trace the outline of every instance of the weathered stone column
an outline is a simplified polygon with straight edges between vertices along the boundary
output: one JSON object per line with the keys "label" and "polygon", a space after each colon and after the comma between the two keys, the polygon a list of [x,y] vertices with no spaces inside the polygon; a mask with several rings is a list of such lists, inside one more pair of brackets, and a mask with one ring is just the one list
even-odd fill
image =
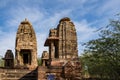
{"label": "weathered stone column", "polygon": [[55,52],[54,54],[55,50],[54,43],[52,40],[49,47],[49,56],[50,60],[52,57],[52,59],[55,58]]}
{"label": "weathered stone column", "polygon": [[45,66],[45,60],[43,60],[42,65],[43,66]]}
{"label": "weathered stone column", "polygon": [[55,50],[54,41],[51,41],[51,55],[52,59],[55,58]]}

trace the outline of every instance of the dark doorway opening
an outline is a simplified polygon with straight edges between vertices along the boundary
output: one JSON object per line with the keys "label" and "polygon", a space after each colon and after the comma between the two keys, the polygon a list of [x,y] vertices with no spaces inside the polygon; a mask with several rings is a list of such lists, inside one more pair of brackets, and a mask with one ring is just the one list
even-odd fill
{"label": "dark doorway opening", "polygon": [[29,63],[28,60],[28,54],[23,54],[23,62],[24,64],[28,64]]}
{"label": "dark doorway opening", "polygon": [[26,64],[29,64],[30,66],[31,62],[31,50],[21,50],[21,51],[23,62],[24,66]]}
{"label": "dark doorway opening", "polygon": [[58,46],[55,45],[55,58],[59,58],[58,50]]}
{"label": "dark doorway opening", "polygon": [[9,67],[10,67],[10,60],[6,60],[6,65],[4,66]]}

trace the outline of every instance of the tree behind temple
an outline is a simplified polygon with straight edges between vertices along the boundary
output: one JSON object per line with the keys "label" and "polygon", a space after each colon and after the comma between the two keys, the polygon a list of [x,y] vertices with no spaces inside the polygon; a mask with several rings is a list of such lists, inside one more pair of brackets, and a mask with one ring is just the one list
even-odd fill
{"label": "tree behind temple", "polygon": [[119,19],[115,20],[111,20],[109,25],[103,29],[99,31],[102,32],[98,35],[100,36],[98,39],[92,40],[86,43],[85,53],[82,57],[84,62],[84,64],[88,66],[88,70],[90,74],[90,75],[95,76],[102,78],[107,78],[111,79],[112,78],[116,80],[119,78],[120,74],[120,20]]}

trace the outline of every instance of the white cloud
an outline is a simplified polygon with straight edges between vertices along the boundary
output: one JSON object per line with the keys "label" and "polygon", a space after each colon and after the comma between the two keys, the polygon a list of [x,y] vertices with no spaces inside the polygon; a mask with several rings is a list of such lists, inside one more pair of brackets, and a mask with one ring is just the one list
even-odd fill
{"label": "white cloud", "polygon": [[21,7],[17,7],[19,8],[13,9],[10,10],[10,14],[11,18],[7,21],[7,24],[14,27],[14,26],[18,26],[18,25],[21,21],[22,20],[26,19],[24,18],[29,18],[27,19],[31,21],[29,22],[35,23],[40,20],[43,19],[43,15],[44,17],[43,13],[40,12],[39,9],[35,8]]}
{"label": "white cloud", "polygon": [[12,17],[6,21],[8,22],[6,22],[8,26],[9,24],[10,28],[13,28],[19,25],[21,21],[25,19],[26,18],[33,24],[34,28],[39,29],[49,28],[50,27],[55,26],[59,19],[65,16],[69,16],[69,12],[70,14],[71,10],[64,10],[60,12],[56,12],[53,14],[49,14],[48,12],[40,11],[39,8],[25,7],[26,6],[22,7],[22,6],[15,9],[11,9],[10,11],[10,15],[8,15]]}
{"label": "white cloud", "polygon": [[86,20],[82,20],[81,22],[76,22],[75,20],[74,24],[75,23],[78,35],[81,42],[88,40],[93,37],[90,37],[96,34],[93,32],[97,30],[96,29],[95,27],[90,27],[92,26],[88,23],[87,22]]}
{"label": "white cloud", "polygon": [[76,27],[77,32],[78,44],[78,50],[79,56],[82,52],[83,53],[84,46],[82,46],[82,43],[84,43],[88,41],[97,37],[98,35],[99,34],[94,31],[98,30],[96,28],[91,26],[92,22],[91,24],[86,21],[87,20],[83,20],[79,22],[75,21],[74,22],[74,23]]}
{"label": "white cloud", "polygon": [[97,9],[97,13],[101,15],[105,14],[110,16],[108,16],[108,17],[118,14],[120,11],[119,4],[120,6],[120,0],[110,0],[105,2],[104,3],[104,4],[98,7],[100,8]]}
{"label": "white cloud", "polygon": [[79,6],[84,4],[87,0],[78,0],[72,1],[74,0],[58,0],[58,1],[68,5],[69,4],[71,4],[70,7],[72,6],[76,6],[76,3],[78,5],[79,3]]}
{"label": "white cloud", "polygon": [[4,56],[5,52],[6,54],[7,49],[11,49],[13,52],[14,54],[14,50],[15,46],[14,48],[15,44],[15,32],[10,33],[6,33],[4,32],[0,34],[3,36],[0,36],[0,47],[1,45],[0,52],[1,52],[0,55]]}
{"label": "white cloud", "polygon": [[64,10],[58,13],[59,12],[57,12],[53,14],[49,17],[43,20],[42,20],[40,24],[42,25],[40,26],[44,26],[45,29],[50,28],[56,28],[58,23],[60,19],[64,17],[69,16],[69,13],[72,11],[70,10]]}

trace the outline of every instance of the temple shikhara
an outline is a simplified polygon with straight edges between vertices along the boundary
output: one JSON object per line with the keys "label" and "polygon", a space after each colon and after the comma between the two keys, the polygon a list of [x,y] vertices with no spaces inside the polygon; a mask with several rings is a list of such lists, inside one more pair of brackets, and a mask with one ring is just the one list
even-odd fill
{"label": "temple shikhara", "polygon": [[74,23],[67,17],[60,19],[58,26],[53,29],[51,29],[50,28],[48,37],[45,41],[44,46],[49,48],[48,49],[47,51],[40,52],[42,53],[41,60],[41,65],[38,65],[37,54],[37,45],[36,34],[31,23],[26,19],[20,23],[16,34],[15,51],[15,57],[14,55],[12,51],[13,50],[7,50],[5,54],[4,61],[4,67],[1,67],[0,70],[0,80],[80,80],[82,79],[81,70],[81,64],[79,58],[78,59],[77,35]]}
{"label": "temple shikhara", "polygon": [[21,24],[19,26],[16,36],[15,52],[15,57],[17,64],[17,65],[21,66],[25,66],[31,68],[36,68],[38,66],[37,63],[37,45],[36,36],[33,28],[30,22],[25,19],[25,21],[21,22]]}

